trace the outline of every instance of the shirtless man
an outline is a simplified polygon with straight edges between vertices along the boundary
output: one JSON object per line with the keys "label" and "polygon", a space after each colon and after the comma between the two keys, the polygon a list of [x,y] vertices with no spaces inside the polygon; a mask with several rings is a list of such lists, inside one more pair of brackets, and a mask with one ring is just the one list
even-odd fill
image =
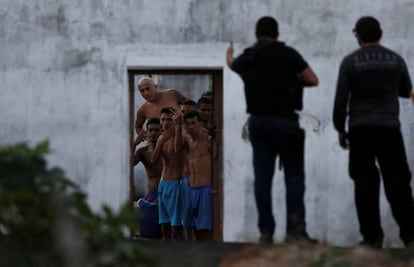
{"label": "shirtless man", "polygon": [[175,110],[170,107],[161,109],[160,119],[163,131],[157,142],[151,161],[156,162],[162,158],[163,165],[161,179],[158,188],[159,212],[159,220],[164,240],[172,239],[172,234],[174,231],[175,237],[179,240],[187,240],[186,233],[183,227],[183,219],[186,205],[187,197],[185,185],[182,181],[184,174],[184,169],[186,157],[182,133],[182,117],[179,110]]}
{"label": "shirtless man", "polygon": [[197,103],[193,100],[189,99],[182,103],[181,102],[180,108],[182,116],[183,115],[189,111],[192,110],[197,110]]}
{"label": "shirtless man", "polygon": [[187,158],[190,175],[189,182],[190,187],[189,202],[190,228],[195,229],[195,235],[197,240],[212,240],[212,207],[211,188],[212,146],[208,135],[201,125],[201,115],[196,111],[189,111],[184,116],[184,123],[187,133],[191,136],[187,146],[188,150]]}
{"label": "shirtless man", "polygon": [[[190,99],[188,99],[188,100],[182,103],[181,103],[180,107],[182,118],[185,114],[190,111],[196,111],[197,109],[197,104],[194,100]],[[196,238],[194,233],[191,229],[187,229],[190,224],[188,220],[189,218],[187,211],[189,210],[187,206],[185,208],[186,214],[184,215],[184,219],[183,223],[186,228],[187,236],[188,240],[192,240],[192,241],[196,240]],[[188,181],[190,176],[187,161],[185,161],[183,185],[187,190],[188,191],[184,194],[189,194],[189,188]],[[188,135],[185,128],[185,126],[183,123],[183,137],[184,135],[186,139],[189,139]],[[187,203],[188,205],[188,200]]]}
{"label": "shirtless man", "polygon": [[[180,105],[181,115],[184,116],[187,112],[192,111],[196,111],[197,109],[197,103],[193,100],[190,99],[184,102]],[[185,179],[188,180],[188,169],[186,165],[185,170]],[[188,135],[186,132],[185,125],[183,125],[183,135]]]}
{"label": "shirtless man", "polygon": [[158,185],[161,177],[162,165],[162,161],[152,163],[151,158],[156,146],[156,142],[161,134],[161,126],[159,118],[150,118],[147,123],[147,129],[146,133],[148,144],[145,146],[141,147],[135,152],[133,160],[134,167],[141,161],[144,166],[147,174],[147,183],[149,191],[145,197],[139,199],[137,203],[140,209],[144,213],[139,222],[140,228],[140,237],[145,238],[152,238],[157,239],[162,237],[160,226],[158,222],[159,221],[158,210]]}
{"label": "shirtless man", "polygon": [[172,107],[176,110],[178,110],[180,104],[188,99],[188,98],[175,89],[170,89],[159,91],[157,90],[157,86],[152,78],[148,77],[142,77],[138,82],[138,90],[142,96],[146,100],[139,108],[136,115],[135,128],[138,135],[135,141],[135,145],[138,145],[142,141],[142,135],[139,134],[143,131],[143,126],[146,120],[146,119],[154,117],[159,118],[160,116],[160,112],[163,107]]}
{"label": "shirtless man", "polygon": [[206,97],[202,97],[197,101],[198,111],[201,117],[201,121],[202,127],[204,127],[207,131],[209,136],[214,139],[216,128],[213,122],[213,108],[212,101],[210,98]]}
{"label": "shirtless man", "polygon": [[207,98],[211,100],[212,102],[213,100],[213,92],[210,90],[208,90],[203,93],[202,94],[200,98]]}

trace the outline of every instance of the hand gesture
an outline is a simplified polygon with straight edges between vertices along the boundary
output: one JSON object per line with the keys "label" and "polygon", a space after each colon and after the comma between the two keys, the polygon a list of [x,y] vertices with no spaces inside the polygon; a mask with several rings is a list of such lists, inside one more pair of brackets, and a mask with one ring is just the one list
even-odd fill
{"label": "hand gesture", "polygon": [[175,130],[174,126],[167,129],[168,130],[163,131],[163,132],[158,139],[157,144],[163,144],[167,141],[173,136],[174,136]]}
{"label": "hand gesture", "polygon": [[146,139],[148,135],[146,130],[141,129],[138,134],[134,142],[135,147],[137,145],[138,145]]}
{"label": "hand gesture", "polygon": [[182,114],[180,109],[176,110],[174,112],[173,118],[176,126],[177,125],[181,125],[182,121],[182,118],[183,114]]}
{"label": "hand gesture", "polygon": [[227,55],[229,55],[233,56],[234,50],[234,45],[232,39],[229,43],[229,45],[227,49]]}
{"label": "hand gesture", "polygon": [[227,48],[226,55],[226,61],[229,68],[231,68],[234,58],[233,55],[234,51],[234,47],[232,39],[229,44],[229,47]]}

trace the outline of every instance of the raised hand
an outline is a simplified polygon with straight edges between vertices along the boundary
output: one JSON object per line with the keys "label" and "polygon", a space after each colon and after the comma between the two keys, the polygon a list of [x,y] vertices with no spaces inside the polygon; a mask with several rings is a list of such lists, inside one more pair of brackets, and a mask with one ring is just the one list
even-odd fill
{"label": "raised hand", "polygon": [[145,140],[148,136],[148,134],[146,130],[142,129],[141,129],[138,134],[134,142],[134,144],[135,146],[140,144],[141,142],[145,141]]}

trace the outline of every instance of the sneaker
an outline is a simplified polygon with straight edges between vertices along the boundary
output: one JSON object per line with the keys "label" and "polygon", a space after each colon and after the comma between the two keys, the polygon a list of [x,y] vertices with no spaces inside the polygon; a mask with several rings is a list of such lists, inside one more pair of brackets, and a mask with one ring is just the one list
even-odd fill
{"label": "sneaker", "polygon": [[264,245],[268,245],[273,244],[273,236],[269,234],[265,233],[263,234],[261,234],[259,239],[259,243]]}
{"label": "sneaker", "polygon": [[382,239],[381,241],[379,240],[375,241],[371,242],[373,241],[361,240],[363,241],[359,242],[359,245],[362,246],[375,249],[381,249],[382,247]]}
{"label": "sneaker", "polygon": [[370,239],[363,238],[363,240],[358,244],[361,246],[363,246],[375,249],[380,249],[382,248],[383,238],[383,234],[381,233],[376,236],[377,237],[369,238]]}
{"label": "sneaker", "polygon": [[414,249],[414,241],[407,241],[409,242],[405,242],[405,248]]}
{"label": "sneaker", "polygon": [[319,243],[317,239],[310,238],[307,233],[303,233],[305,234],[287,234],[285,238],[285,241],[286,243],[295,242],[302,240],[306,241],[313,244]]}

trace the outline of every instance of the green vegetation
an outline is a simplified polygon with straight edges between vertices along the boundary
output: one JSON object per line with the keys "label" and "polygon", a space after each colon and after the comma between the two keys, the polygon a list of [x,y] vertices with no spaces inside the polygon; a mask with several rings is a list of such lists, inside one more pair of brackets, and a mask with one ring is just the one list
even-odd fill
{"label": "green vegetation", "polygon": [[115,212],[105,205],[100,213],[94,213],[87,204],[86,196],[77,185],[70,181],[59,168],[48,168],[44,157],[49,151],[49,146],[47,140],[30,149],[26,144],[20,144],[0,147],[0,266],[54,266],[154,266],[155,262],[147,249],[135,243],[129,239],[129,233],[137,231],[137,212],[132,212],[132,206],[128,203]]}

